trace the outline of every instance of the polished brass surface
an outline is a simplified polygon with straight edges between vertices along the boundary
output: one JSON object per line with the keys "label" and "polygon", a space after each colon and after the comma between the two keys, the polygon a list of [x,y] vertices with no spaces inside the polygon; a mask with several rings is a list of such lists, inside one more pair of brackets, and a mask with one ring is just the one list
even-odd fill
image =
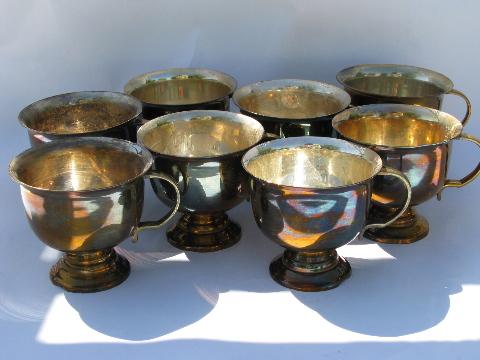
{"label": "polished brass surface", "polygon": [[130,265],[127,259],[115,252],[113,248],[95,251],[79,252],[66,252],[59,261],[53,265],[50,271],[50,278],[53,284],[63,288],[67,291],[85,293],[107,290],[120,284],[128,278],[130,271]]}
{"label": "polished brass surface", "polygon": [[[196,110],[171,114],[151,120],[138,130],[138,140],[153,153],[155,159],[154,168],[169,175],[178,182],[181,194],[180,209],[184,214],[175,227],[167,233],[169,242],[183,250],[202,252],[221,250],[234,244],[240,237],[240,227],[228,219],[224,213],[244,200],[248,192],[248,179],[240,163],[241,156],[251,147],[263,140],[264,131],[260,123],[244,115],[221,111]],[[173,198],[171,191],[165,189],[161,181],[153,180],[152,186],[158,197],[167,204],[171,204]]]}
{"label": "polished brass surface", "polygon": [[316,81],[293,79],[283,79],[279,80],[264,81],[248,85],[236,90],[233,96],[233,100],[243,113],[259,120],[267,131],[288,136],[309,135],[317,135],[332,136],[331,121],[332,116],[347,108],[350,103],[350,96],[344,91],[332,85]]}
{"label": "polished brass surface", "polygon": [[[447,186],[461,187],[473,181],[480,173],[480,164],[466,176],[460,180],[446,180],[449,151],[452,140],[467,140],[480,146],[479,140],[469,135],[463,134],[461,122],[449,114],[437,110],[418,106],[399,104],[373,104],[349,109],[336,116],[333,120],[333,126],[340,136],[355,143],[368,146],[380,155],[384,164],[400,171],[408,178],[412,186],[412,207],[420,204],[439,194]],[[387,228],[366,231],[365,235],[373,240],[389,243],[409,243],[420,240],[428,234],[428,223],[422,218],[417,217],[413,209],[409,209],[402,218]],[[403,201],[398,180],[386,178],[374,181],[373,196],[374,205],[371,216],[380,221],[399,208]]]}
{"label": "polished brass surface", "polygon": [[333,188],[343,186],[352,185],[374,176],[382,165],[378,157],[370,156],[366,158],[361,156],[325,148],[321,145],[313,144],[295,148],[287,148],[265,154],[250,161],[247,166],[247,171],[253,176],[274,184],[307,188]]}
{"label": "polished brass surface", "polygon": [[120,93],[101,91],[86,91],[58,95],[40,100],[28,106],[21,111],[18,118],[20,124],[28,129],[30,141],[33,146],[52,140],[75,136],[107,136],[130,140],[135,139],[134,131],[142,110],[140,101],[130,96]]}
{"label": "polished brass surface", "polygon": [[[266,236],[287,249],[282,257],[273,261],[270,266],[270,273],[275,280],[284,286],[303,291],[314,291],[327,290],[338,286],[350,273],[350,267],[347,261],[337,256],[335,249],[346,244],[354,239],[367,229],[384,227],[399,219],[410,204],[410,186],[407,179],[399,172],[393,169],[382,167],[382,161],[378,155],[367,148],[337,139],[314,137],[294,137],[265,142],[250,149],[242,158],[242,165],[251,178],[251,200],[254,216],[258,226]],[[407,190],[405,202],[399,211],[392,214],[390,219],[382,223],[366,217],[370,207],[372,183],[380,176],[394,176],[403,182]]]}
{"label": "polished brass surface", "polygon": [[214,110],[229,110],[229,99],[236,87],[236,81],[230,76],[221,72],[207,69],[197,68],[174,68],[147,73],[136,77],[130,80],[125,86],[125,92],[141,100],[143,104],[143,114],[146,119],[150,119],[170,113],[197,109]]}
{"label": "polished brass surface", "polygon": [[172,229],[167,232],[167,238],[170,244],[177,248],[187,251],[202,252],[210,252],[225,249],[234,245],[241,239],[241,230],[240,226],[228,218],[226,214],[221,212],[212,214],[192,213],[186,212]]}
{"label": "polished brass surface", "polygon": [[469,120],[471,113],[471,103],[467,96],[458,90],[453,88],[453,82],[443,74],[427,69],[413,66],[390,64],[362,64],[341,70],[337,75],[337,80],[341,83],[352,98],[352,105],[362,105],[378,103],[399,103],[420,105],[440,110],[445,93],[461,97],[466,103],[466,113],[462,121],[463,126]]}
{"label": "polished brass surface", "polygon": [[[99,137],[80,137],[51,142],[25,151],[12,160],[9,169],[12,179],[20,184],[21,194],[27,217],[32,228],[38,237],[49,246],[66,253],[62,259],[52,268],[51,278],[54,283],[69,291],[78,292],[93,292],[107,289],[120,283],[128,276],[129,269],[127,261],[116,254],[112,248],[130,236],[136,237],[138,232],[146,228],[160,227],[173,216],[179,204],[179,191],[174,181],[167,176],[150,170],[153,160],[152,156],[146,149],[125,140]],[[142,177],[151,177],[160,178],[170,183],[175,205],[167,215],[155,222],[141,222],[144,183]]]}
{"label": "polished brass surface", "polygon": [[145,125],[139,130],[138,135],[144,145],[153,152],[168,156],[185,158],[214,157],[223,156],[245,150],[257,143],[262,137],[264,130],[258,122],[245,116],[227,115],[223,112],[205,111],[190,111],[176,114],[160,121],[150,122]]}

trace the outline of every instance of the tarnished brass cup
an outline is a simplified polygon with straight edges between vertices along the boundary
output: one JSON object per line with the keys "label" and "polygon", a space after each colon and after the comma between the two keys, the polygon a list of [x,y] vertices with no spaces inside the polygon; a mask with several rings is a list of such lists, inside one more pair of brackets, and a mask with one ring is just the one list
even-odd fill
{"label": "tarnished brass cup", "polygon": [[[350,242],[365,230],[387,226],[399,218],[409,206],[411,189],[407,179],[398,171],[390,168],[382,167],[382,161],[376,153],[366,148],[338,139],[315,137],[294,137],[262,143],[249,150],[242,158],[242,164],[251,177],[251,200],[254,216],[258,226],[266,236],[285,248],[285,252],[270,264],[270,273],[274,280],[286,287],[303,291],[316,291],[332,289],[337,286],[350,275],[351,269],[349,263],[337,254],[336,249]],[[372,185],[374,180],[385,176],[393,176],[401,181],[407,189],[407,193],[403,208],[392,215],[390,220],[383,223],[372,222],[367,216],[369,211]]]}
{"label": "tarnished brass cup", "polygon": [[[462,133],[462,123],[451,115],[437,110],[419,106],[399,104],[372,104],[349,109],[333,118],[333,126],[341,137],[370,148],[379,154],[385,165],[401,170],[409,180],[412,187],[412,206],[423,203],[441,192],[444,188],[465,186],[480,174],[480,162],[473,171],[460,180],[446,180],[449,151],[449,144],[454,140],[467,140],[480,146],[480,141],[472,136]],[[365,233],[366,237],[379,242],[388,243],[410,243],[424,238],[428,233],[428,223],[424,217],[415,214],[414,208],[409,208],[402,217],[390,226],[380,229],[372,229]],[[384,218],[401,205],[401,195],[398,181],[391,177],[374,181],[372,216],[378,219]]]}
{"label": "tarnished brass cup", "polygon": [[233,100],[242,113],[257,119],[263,126],[267,132],[287,137],[309,135],[331,137],[332,133],[331,121],[334,115],[346,109],[350,103],[350,96],[343,90],[335,86],[318,81],[291,79],[283,79],[279,80],[263,81],[242,87],[234,92]]}
{"label": "tarnished brass cup", "polygon": [[133,97],[120,93],[104,91],[84,91],[58,95],[40,100],[24,108],[19,114],[18,119],[21,125],[27,128],[31,145],[33,146],[54,140],[82,136],[98,136],[111,137],[129,140],[135,140],[136,132],[142,109],[141,102]]}
{"label": "tarnished brass cup", "polygon": [[[137,135],[139,141],[154,154],[154,168],[169,175],[178,182],[181,194],[180,209],[183,215],[173,229],[167,232],[168,241],[174,246],[183,250],[202,252],[217,251],[231,246],[239,240],[241,235],[241,228],[229,219],[225,212],[237,205],[248,196],[248,178],[242,168],[240,160],[245,151],[262,140],[265,131],[259,122],[244,115],[224,111],[198,110],[171,114],[151,120],[140,128]],[[174,198],[172,192],[162,186],[161,181],[152,179],[152,186],[159,198],[170,205]]]}
{"label": "tarnished brass cup", "polygon": [[156,71],[144,74],[131,79],[124,87],[124,91],[142,101],[143,105],[143,115],[144,119],[148,120],[171,113],[192,110],[229,110],[231,96],[236,87],[236,80],[231,76],[221,72],[207,69],[197,68],[173,68],[169,69]]}
{"label": "tarnished brass cup", "polygon": [[454,88],[453,82],[443,74],[431,70],[413,66],[390,64],[363,64],[341,70],[337,75],[337,79],[351,96],[353,105],[357,106],[378,103],[399,103],[420,105],[436,109],[441,109],[442,102],[445,94],[452,94],[463,98],[466,103],[467,109],[461,124],[465,125],[471,114],[471,103],[467,96]]}
{"label": "tarnished brass cup", "polygon": [[[27,217],[32,228],[38,237],[47,245],[65,253],[63,257],[51,268],[50,277],[53,283],[71,292],[94,292],[109,289],[123,282],[129,275],[130,267],[127,260],[115,252],[114,247],[130,236],[137,238],[139,232],[147,228],[158,228],[170,219],[178,209],[179,201],[179,193],[176,183],[166,175],[150,170],[153,160],[151,154],[140,146],[124,140],[99,137],[80,137],[51,142],[25,151],[11,161],[9,169],[11,178],[20,184],[21,194]],[[143,206],[144,192],[144,177],[161,179],[169,183],[176,200],[170,212],[158,221],[140,221]]]}

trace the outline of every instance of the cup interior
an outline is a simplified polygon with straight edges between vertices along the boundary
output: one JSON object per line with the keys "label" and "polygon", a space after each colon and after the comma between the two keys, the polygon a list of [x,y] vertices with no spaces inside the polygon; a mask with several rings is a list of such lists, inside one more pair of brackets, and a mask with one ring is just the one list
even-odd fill
{"label": "cup interior", "polygon": [[179,105],[188,105],[204,103],[224,98],[232,93],[236,86],[235,80],[229,76],[225,74],[211,70],[203,69],[185,68],[187,69],[173,69],[154,72],[142,75],[129,81],[125,87],[125,91],[143,102],[148,104],[174,106]]}
{"label": "cup interior", "polygon": [[371,64],[373,65],[360,65],[343,70],[337,75],[337,79],[346,87],[360,92],[382,96],[391,97],[436,97],[449,91],[454,87],[451,80],[441,74],[431,70],[407,65]]}
{"label": "cup interior", "polygon": [[202,111],[198,110],[171,114],[150,121],[139,129],[137,136],[140,142],[150,150],[158,154],[176,157],[192,158],[221,156],[239,152],[245,150],[259,142],[263,138],[264,130],[260,123],[253,119],[244,115],[221,111]]}
{"label": "cup interior", "polygon": [[35,189],[50,191],[91,191],[116,187],[126,183],[140,176],[149,169],[153,161],[150,154],[139,146],[122,140],[103,138],[79,138],[49,143],[36,148],[30,149],[16,157],[10,164],[10,173],[13,179],[22,184]]}
{"label": "cup interior", "polygon": [[20,122],[26,127],[35,131],[43,133],[63,135],[70,134],[82,134],[96,132],[110,129],[123,124],[136,117],[141,114],[141,105],[136,99],[120,93],[98,92],[80,92],[74,93],[64,94],[41,100],[28,106],[20,113],[19,118]]}
{"label": "cup interior", "polygon": [[407,105],[393,105],[380,111],[382,105],[373,105],[350,109],[338,115],[333,122],[334,128],[345,138],[364,144],[391,147],[416,147],[444,143],[459,135],[462,129],[461,123],[454,117],[436,110]]}
{"label": "cup interior", "polygon": [[350,103],[350,96],[342,90],[332,85],[314,81],[286,79],[261,82],[244,87],[238,90],[234,95],[234,100],[239,108],[250,113],[274,118],[289,119],[310,119],[329,115],[337,113],[345,109]]}
{"label": "cup interior", "polygon": [[337,139],[305,137],[298,137],[271,141],[257,146],[247,152],[243,159],[243,166],[250,175],[265,182],[281,186],[318,189],[325,189],[343,187],[363,182],[371,178],[380,171],[382,164],[380,157],[371,150]]}

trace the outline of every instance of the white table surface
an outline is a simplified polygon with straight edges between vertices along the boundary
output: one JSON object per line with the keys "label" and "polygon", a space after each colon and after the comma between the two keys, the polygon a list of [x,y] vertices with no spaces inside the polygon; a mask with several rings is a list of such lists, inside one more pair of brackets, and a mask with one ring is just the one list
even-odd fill
{"label": "white table surface", "polygon": [[[283,249],[266,239],[256,227],[247,202],[230,212],[231,217],[242,225],[243,237],[235,247],[213,254],[184,254],[168,245],[163,231],[144,233],[138,245],[126,240],[119,249],[132,262],[132,272],[127,281],[115,289],[95,294],[68,294],[49,283],[48,270],[59,254],[43,245],[30,230],[21,202],[18,186],[9,180],[6,170],[10,159],[28,146],[26,132],[14,121],[18,112],[30,102],[56,94],[84,90],[121,90],[124,83],[134,75],[161,68],[199,66],[225,71],[236,77],[241,85],[264,79],[285,78],[316,79],[334,83],[337,70],[359,63],[401,63],[427,67],[447,74],[471,99],[475,110],[466,132],[480,135],[478,61],[480,54],[478,43],[480,2],[472,1],[405,0],[401,2],[353,0],[322,2],[317,0],[171,1],[145,0],[130,1],[108,0],[57,1],[51,0],[0,0],[0,359],[178,359],[410,359],[480,359],[480,263],[479,206],[480,180],[463,189],[447,189],[441,202],[433,200],[419,207],[430,221],[430,236],[415,244],[402,246],[380,245],[362,239],[338,250],[352,263],[352,277],[335,290],[319,293],[303,293],[285,289],[273,282],[268,273],[268,264]],[[472,144],[455,144],[450,170],[453,178],[466,173],[479,158]],[[164,210],[147,185],[146,219]],[[464,113],[463,101],[447,95],[444,108],[459,117]]]}
{"label": "white table surface", "polygon": [[[73,294],[64,292],[49,282],[48,271],[59,255],[39,242],[28,227],[15,185],[5,184],[1,201],[9,204],[9,212],[3,215],[3,239],[0,243],[0,356],[3,360],[29,357],[83,359],[87,356],[123,359],[141,356],[163,358],[222,358],[237,359],[274,357],[280,359],[315,357],[332,359],[359,358],[409,359],[427,356],[436,359],[476,359],[480,353],[480,314],[478,307],[480,296],[480,264],[478,260],[477,205],[472,199],[472,189],[446,192],[442,202],[432,201],[419,208],[431,222],[431,232],[426,239],[411,245],[379,245],[366,240],[356,240],[338,251],[352,264],[352,276],[338,288],[327,292],[304,293],[283,288],[269,278],[268,265],[272,258],[281,252],[281,248],[268,240],[257,230],[248,202],[231,211],[231,217],[241,224],[243,232],[242,240],[231,249],[209,254],[183,253],[166,243],[164,231],[151,231],[143,235],[139,243],[124,242],[118,250],[131,261],[132,271],[127,281],[112,290],[93,294]],[[165,210],[148,188],[145,215],[149,219],[159,210]]]}

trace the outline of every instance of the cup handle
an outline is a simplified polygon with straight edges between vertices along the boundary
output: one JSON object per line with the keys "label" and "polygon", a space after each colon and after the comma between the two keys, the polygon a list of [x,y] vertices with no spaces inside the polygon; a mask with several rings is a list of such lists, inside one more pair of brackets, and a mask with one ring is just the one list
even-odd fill
{"label": "cup handle", "polygon": [[465,126],[469,119],[471,115],[471,109],[472,111],[471,103],[468,97],[462,92],[458,90],[454,89],[453,89],[447,94],[452,94],[460,97],[463,98],[466,103],[467,108],[466,113],[462,121],[461,122],[463,126]]}
{"label": "cup handle", "polygon": [[383,167],[381,171],[376,175],[383,176],[393,176],[397,178],[402,181],[406,188],[407,192],[407,197],[405,202],[402,208],[398,211],[396,213],[390,220],[384,223],[374,223],[368,224],[364,227],[363,232],[369,229],[376,228],[383,228],[389,226],[402,216],[407,209],[410,205],[411,198],[412,192],[411,186],[409,181],[403,173],[395,169],[388,167]]}
{"label": "cup handle", "polygon": [[[480,174],[480,161],[475,168],[468,174],[460,180],[453,180],[449,179],[445,180],[445,181],[443,186],[437,195],[437,199],[440,200],[441,198],[441,193],[445,188],[452,187],[458,187],[456,188],[462,187],[468,184],[477,178]],[[480,148],[480,140],[473,136],[463,133],[458,137],[453,140],[464,140],[469,141],[475,144]]]}
{"label": "cup handle", "polygon": [[172,186],[175,191],[176,195],[175,200],[176,201],[174,206],[168,213],[158,220],[154,221],[139,221],[137,225],[133,230],[131,235],[134,242],[138,241],[138,234],[143,231],[147,229],[151,229],[158,228],[162,226],[166,223],[175,215],[179,208],[180,202],[180,192],[177,183],[169,176],[160,172],[150,170],[143,176],[149,179],[155,178],[156,179],[160,179],[168,182]]}

